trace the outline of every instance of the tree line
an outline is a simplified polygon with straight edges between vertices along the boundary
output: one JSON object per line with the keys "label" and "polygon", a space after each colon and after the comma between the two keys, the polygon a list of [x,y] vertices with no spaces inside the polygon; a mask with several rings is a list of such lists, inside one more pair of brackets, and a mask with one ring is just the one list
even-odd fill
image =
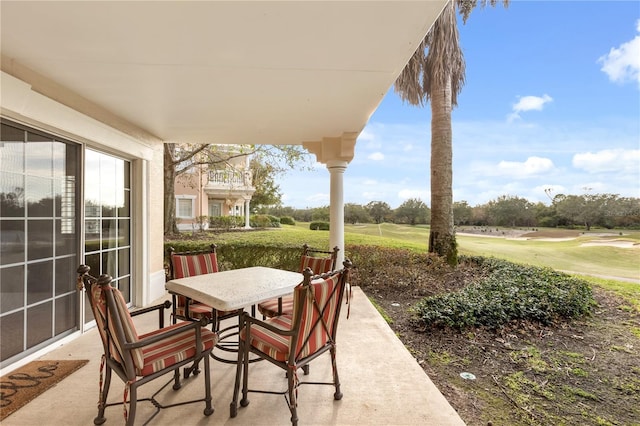
{"label": "tree line", "polygon": [[[640,198],[622,197],[616,194],[598,194],[570,195],[558,194],[552,200],[551,204],[547,205],[541,202],[533,203],[522,197],[506,195],[501,196],[484,204],[471,206],[465,201],[453,202],[454,223],[457,226],[547,227],[584,228],[589,231],[592,227],[608,228],[623,228],[640,229]],[[407,200],[394,210],[384,201],[373,201],[366,204],[345,203],[344,219],[346,223],[394,223],[415,225],[431,223],[431,210],[419,197]],[[296,221],[304,222],[321,221],[329,221],[329,206],[313,208],[299,209],[291,207],[279,207],[261,208],[258,213],[269,214],[280,217],[291,217]]]}

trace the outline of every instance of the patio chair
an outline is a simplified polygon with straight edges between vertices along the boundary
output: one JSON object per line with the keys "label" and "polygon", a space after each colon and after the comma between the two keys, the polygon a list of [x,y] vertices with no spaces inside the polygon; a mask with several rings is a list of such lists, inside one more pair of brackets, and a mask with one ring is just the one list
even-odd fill
{"label": "patio chair", "polygon": [[[336,335],[341,306],[349,271],[352,266],[350,260],[345,260],[343,269],[325,274],[314,276],[310,268],[305,268],[303,282],[295,288],[293,295],[293,315],[283,315],[265,320],[259,320],[247,314],[243,314],[243,326],[239,335],[240,345],[233,399],[230,408],[230,417],[236,417],[241,375],[243,379],[241,406],[246,407],[249,403],[248,392],[255,392],[285,395],[291,414],[291,423],[297,426],[297,388],[303,384],[320,384],[335,386],[334,399],[340,400],[342,396],[336,362]],[[253,390],[248,388],[249,353],[269,361],[286,371],[288,386],[286,391]],[[296,371],[327,351],[330,351],[333,375],[333,382],[300,382]]]}
{"label": "patio chair", "polygon": [[[80,265],[77,270],[78,274],[78,286],[87,290],[88,297],[102,341],[104,350],[100,370],[100,389],[97,415],[94,420],[94,424],[99,425],[105,422],[105,409],[109,406],[122,404],[126,423],[130,426],[135,422],[136,409],[138,401],[150,401],[157,409],[147,422],[157,415],[160,409],[205,401],[204,415],[209,417],[214,411],[211,398],[209,356],[218,339],[218,334],[206,328],[207,321],[176,324],[164,327],[164,310],[170,308],[170,302],[141,309],[130,313],[124,298],[119,290],[111,286],[112,278],[104,273],[98,278],[89,275],[90,266]],[[201,359],[204,363],[204,398],[164,405],[160,403],[154,398],[172,382],[174,391],[181,388],[180,368],[190,363],[198,363]],[[157,310],[159,318],[158,330],[141,335],[137,333],[132,317]],[[138,387],[171,372],[173,377],[150,397],[138,399],[137,394]],[[106,403],[111,382],[112,370],[125,383],[123,401],[118,403]],[[127,412],[127,400],[129,400],[129,409]]]}
{"label": "patio chair", "polygon": [[[314,274],[321,274],[329,272],[335,269],[339,249],[336,245],[332,251],[325,251],[312,248],[304,243],[299,270],[301,273],[308,267],[312,270]],[[284,314],[291,314],[293,311],[293,295],[289,295],[284,297],[272,299],[258,304],[258,311],[262,314],[263,318],[272,318]]]}
{"label": "patio chair", "polygon": [[[211,244],[209,250],[182,252],[176,252],[173,247],[169,247],[168,252],[170,261],[168,280],[188,277],[203,274],[218,272],[218,267],[216,249],[216,244]],[[230,329],[237,327],[237,324],[220,331],[220,322],[225,319],[238,316],[243,310],[223,311],[217,310],[203,303],[193,300],[182,295],[171,293],[174,307],[172,315],[174,323],[177,319],[193,321],[197,321],[204,317],[208,318],[212,323],[212,330],[222,334]]]}

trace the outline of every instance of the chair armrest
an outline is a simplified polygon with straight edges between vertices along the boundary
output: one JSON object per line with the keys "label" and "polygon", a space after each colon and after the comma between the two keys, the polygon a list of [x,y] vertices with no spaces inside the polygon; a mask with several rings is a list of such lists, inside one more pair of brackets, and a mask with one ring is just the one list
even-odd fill
{"label": "chair armrest", "polygon": [[124,349],[134,349],[146,346],[168,338],[183,332],[187,329],[194,329],[198,343],[201,339],[201,332],[200,328],[207,326],[208,322],[207,318],[203,318],[199,321],[193,322],[185,322],[183,326],[177,327],[173,329],[147,337],[132,343],[124,343]]}
{"label": "chair armrest", "polygon": [[247,313],[243,313],[243,323],[250,331],[250,324],[252,323],[271,331],[275,333],[280,335],[287,336],[294,335],[296,331],[288,330],[284,330],[280,328],[274,326],[267,322],[263,321],[251,316]]}
{"label": "chair armrest", "polygon": [[158,310],[159,318],[159,328],[164,328],[164,310],[170,308],[172,304],[170,301],[165,301],[164,303],[147,307],[131,312],[129,313],[132,317],[157,310]]}

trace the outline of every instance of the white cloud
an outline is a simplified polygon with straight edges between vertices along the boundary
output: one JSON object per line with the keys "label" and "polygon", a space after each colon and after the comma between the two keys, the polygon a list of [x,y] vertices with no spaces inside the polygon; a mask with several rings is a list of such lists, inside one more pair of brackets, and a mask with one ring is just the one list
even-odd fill
{"label": "white cloud", "polygon": [[[611,81],[622,84],[629,81],[638,83],[640,89],[640,35],[636,35],[632,40],[621,44],[618,48],[611,48],[608,54],[602,56],[596,61],[602,64],[601,71],[606,73]],[[636,29],[640,34],[640,19],[636,24]]]}
{"label": "white cloud", "polygon": [[374,179],[365,179],[362,183],[362,185],[367,185],[371,186],[379,184],[378,183],[378,181]]}
{"label": "white cloud", "polygon": [[553,161],[547,158],[532,156],[523,162],[503,161],[499,162],[497,171],[501,174],[509,176],[516,179],[520,179],[538,175],[551,171],[554,167]]}
{"label": "white cloud", "polygon": [[398,198],[402,200],[414,199],[416,198],[428,204],[430,199],[429,191],[422,189],[403,189],[398,192]]}
{"label": "white cloud", "polygon": [[375,139],[375,134],[371,131],[370,131],[366,128],[362,130],[362,131],[358,136],[357,140],[358,142],[363,141],[370,141]]}
{"label": "white cloud", "polygon": [[553,101],[553,99],[549,95],[545,94],[541,97],[537,96],[525,96],[521,97],[517,103],[512,106],[513,112],[508,116],[508,120],[512,121],[520,118],[520,113],[530,111],[532,110],[541,111],[546,103]]}
{"label": "white cloud", "polygon": [[610,149],[606,149],[594,153],[590,152],[574,154],[572,162],[573,166],[577,168],[582,169],[590,173],[607,172],[612,172],[637,171],[640,166],[640,150]]}
{"label": "white cloud", "polygon": [[373,153],[368,155],[367,158],[370,160],[376,161],[380,161],[384,160],[385,157],[383,153],[379,152],[375,152]]}

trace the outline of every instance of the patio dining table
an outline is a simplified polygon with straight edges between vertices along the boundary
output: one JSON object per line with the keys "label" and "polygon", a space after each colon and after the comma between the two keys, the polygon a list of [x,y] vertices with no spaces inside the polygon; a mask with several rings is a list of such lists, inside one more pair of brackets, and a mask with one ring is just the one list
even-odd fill
{"label": "patio dining table", "polygon": [[[164,285],[169,292],[181,295],[208,305],[217,310],[224,311],[232,311],[245,308],[273,298],[280,298],[291,293],[296,286],[302,282],[303,278],[301,273],[288,271],[274,268],[257,266],[194,276],[170,280]],[[214,356],[219,361],[234,363],[237,361]],[[222,341],[231,335],[220,336]],[[224,350],[229,351],[228,347],[218,346]],[[239,320],[239,328],[241,325],[241,314]]]}

